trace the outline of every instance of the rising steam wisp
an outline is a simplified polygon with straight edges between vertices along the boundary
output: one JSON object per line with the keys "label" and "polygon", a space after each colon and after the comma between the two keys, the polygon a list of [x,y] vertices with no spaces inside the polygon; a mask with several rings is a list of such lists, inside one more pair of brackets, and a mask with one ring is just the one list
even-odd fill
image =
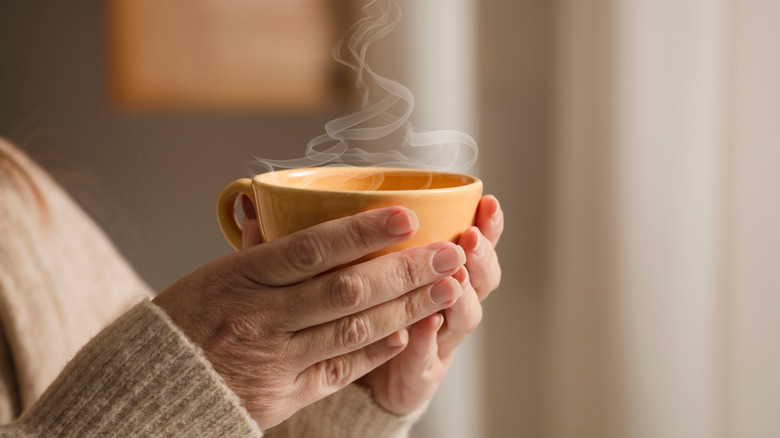
{"label": "rising steam wisp", "polygon": [[[371,0],[363,9],[366,15],[353,25],[345,36],[338,42],[333,51],[334,59],[352,70],[355,75],[355,85],[361,95],[361,111],[335,119],[325,124],[325,133],[308,142],[304,158],[285,160],[256,159],[268,172],[280,168],[291,168],[342,165],[405,167],[445,170],[466,171],[477,161],[477,142],[467,133],[453,130],[423,131],[415,129],[409,121],[414,107],[414,97],[409,88],[393,80],[384,77],[373,71],[366,61],[368,48],[379,39],[388,35],[400,21],[401,12],[394,0]],[[381,140],[394,142],[394,146],[381,151],[375,151]]]}

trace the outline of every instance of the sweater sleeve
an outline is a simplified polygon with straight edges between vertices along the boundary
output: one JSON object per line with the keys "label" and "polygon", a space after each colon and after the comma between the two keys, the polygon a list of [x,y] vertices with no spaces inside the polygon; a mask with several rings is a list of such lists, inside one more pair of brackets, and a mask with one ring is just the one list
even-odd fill
{"label": "sweater sleeve", "polygon": [[172,322],[163,311],[145,299],[92,339],[69,363],[43,395],[13,423],[0,428],[0,436],[25,437],[115,437],[261,437],[262,433],[240,402],[198,350]]}
{"label": "sweater sleeve", "polygon": [[383,409],[374,401],[369,389],[353,383],[340,391],[301,410],[280,425],[266,431],[266,438],[285,438],[308,437],[331,438],[406,438],[414,423],[424,414],[425,407],[407,416],[398,416]]}

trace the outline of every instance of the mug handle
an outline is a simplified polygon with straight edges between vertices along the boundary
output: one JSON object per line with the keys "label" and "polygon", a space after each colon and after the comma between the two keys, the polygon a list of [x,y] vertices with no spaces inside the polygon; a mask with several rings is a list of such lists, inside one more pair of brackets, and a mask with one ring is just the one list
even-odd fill
{"label": "mug handle", "polygon": [[243,246],[242,230],[236,219],[235,210],[236,201],[241,194],[247,195],[254,205],[257,205],[254,192],[252,189],[252,180],[248,178],[242,178],[234,181],[229,184],[223,189],[218,198],[217,207],[217,217],[222,233],[231,245],[237,250],[241,250]]}

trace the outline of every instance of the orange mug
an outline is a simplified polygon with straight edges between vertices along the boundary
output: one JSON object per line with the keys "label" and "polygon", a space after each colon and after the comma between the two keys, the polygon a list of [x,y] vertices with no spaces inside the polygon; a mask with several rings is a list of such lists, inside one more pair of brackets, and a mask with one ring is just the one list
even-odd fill
{"label": "orange mug", "polygon": [[368,258],[415,246],[443,240],[455,242],[464,231],[474,223],[477,206],[482,195],[483,183],[475,177],[456,173],[429,170],[379,167],[334,167],[292,169],[260,174],[251,179],[245,178],[235,180],[224,188],[218,198],[217,211],[219,225],[228,242],[236,249],[242,248],[242,230],[236,218],[236,201],[241,194],[248,196],[255,208],[263,241],[267,242],[326,221],[344,217],[371,209],[394,206],[403,206],[416,212],[420,225],[414,236],[405,241],[372,254]]}

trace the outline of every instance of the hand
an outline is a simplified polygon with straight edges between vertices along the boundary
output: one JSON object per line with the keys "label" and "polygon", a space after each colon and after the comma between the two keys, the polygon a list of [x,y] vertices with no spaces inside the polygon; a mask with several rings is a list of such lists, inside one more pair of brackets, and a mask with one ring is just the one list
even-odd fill
{"label": "hand", "polygon": [[454,358],[456,348],[480,323],[482,316],[481,301],[499,286],[501,271],[494,248],[500,238],[504,225],[503,214],[495,197],[487,196],[480,201],[476,217],[476,227],[469,228],[460,238],[458,244],[465,249],[467,257],[466,267],[469,272],[459,271],[455,276],[464,289],[464,295],[458,299],[457,303],[440,313],[436,313],[414,324],[410,332],[410,341],[405,350],[391,360],[358,381],[371,388],[377,403],[387,410],[400,415],[410,414],[423,406],[433,395],[442,381]]}
{"label": "hand", "polygon": [[319,225],[289,236],[240,251],[201,267],[161,293],[154,300],[204,353],[215,369],[238,396],[261,428],[266,429],[281,422],[301,408],[337,391],[402,351],[408,341],[407,326],[453,305],[463,290],[453,276],[464,276],[466,258],[462,248],[450,243],[437,243],[391,254],[331,272],[336,268],[377,250],[404,240],[414,234],[417,224],[414,212],[397,207],[375,210]]}

